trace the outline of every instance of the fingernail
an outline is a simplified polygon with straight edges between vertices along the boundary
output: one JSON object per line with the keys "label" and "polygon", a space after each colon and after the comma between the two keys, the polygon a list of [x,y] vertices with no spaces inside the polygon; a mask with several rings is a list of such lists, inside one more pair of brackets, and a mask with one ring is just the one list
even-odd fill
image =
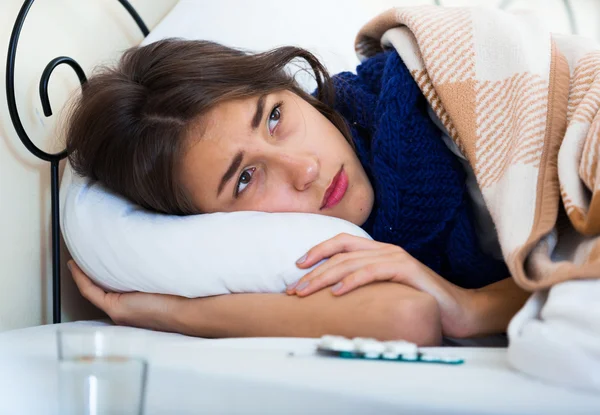
{"label": "fingernail", "polygon": [[72,272],[72,265],[70,261],[68,263],[67,261],[67,266],[70,272]]}
{"label": "fingernail", "polygon": [[343,283],[341,282],[339,282],[333,286],[332,289],[333,292],[337,292],[342,289]]}
{"label": "fingernail", "polygon": [[298,282],[299,281],[297,281],[293,283],[288,285],[287,288],[287,290],[292,290],[297,286]]}
{"label": "fingernail", "polygon": [[305,254],[295,262],[298,264],[300,264],[304,262],[307,258],[307,254]]}
{"label": "fingernail", "polygon": [[305,281],[301,283],[296,289],[296,291],[301,291],[306,288],[309,284],[309,281]]}

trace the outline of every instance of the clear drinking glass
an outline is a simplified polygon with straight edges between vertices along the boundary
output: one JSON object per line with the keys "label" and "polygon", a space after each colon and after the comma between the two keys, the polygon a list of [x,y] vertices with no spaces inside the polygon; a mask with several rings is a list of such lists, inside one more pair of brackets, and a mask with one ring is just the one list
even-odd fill
{"label": "clear drinking glass", "polygon": [[98,328],[78,329],[64,329],[57,331],[59,366],[59,406],[61,415],[114,415],[141,415],[143,412],[147,367],[145,359],[135,356],[133,352],[131,336],[121,331]]}

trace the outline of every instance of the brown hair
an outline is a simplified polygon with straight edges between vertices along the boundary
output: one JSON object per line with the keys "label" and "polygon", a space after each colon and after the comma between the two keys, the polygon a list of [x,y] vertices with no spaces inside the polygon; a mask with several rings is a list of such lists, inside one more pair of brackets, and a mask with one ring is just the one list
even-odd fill
{"label": "brown hair", "polygon": [[[208,41],[168,39],[126,51],[115,68],[104,68],[89,79],[72,108],[66,134],[66,143],[70,162],[76,173],[99,181],[109,189],[126,197],[144,208],[168,214],[182,215],[199,213],[177,179],[176,169],[185,147],[185,137],[191,122],[220,102],[233,99],[247,98],[281,90],[289,90],[302,97],[333,123],[352,145],[350,133],[344,120],[333,108],[334,91],[332,82],[326,70],[314,55],[303,49],[295,47],[281,47],[262,53],[252,54]],[[309,64],[317,84],[317,92],[314,97],[300,88],[285,66],[300,58]]]}

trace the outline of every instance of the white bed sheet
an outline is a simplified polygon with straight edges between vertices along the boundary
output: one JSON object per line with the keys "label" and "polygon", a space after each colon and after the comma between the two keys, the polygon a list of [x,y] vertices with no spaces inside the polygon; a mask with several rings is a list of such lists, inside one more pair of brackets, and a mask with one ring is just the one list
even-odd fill
{"label": "white bed sheet", "polygon": [[[209,340],[124,327],[114,327],[118,331],[134,335],[135,347],[150,363],[145,414],[240,413],[271,414],[337,413],[418,414],[600,414],[600,397],[543,383],[511,370],[506,362],[506,348],[437,348],[431,352],[459,355],[467,360],[462,366],[349,360],[316,356],[313,352],[315,340],[270,338]],[[44,326],[0,333],[0,414],[57,414],[57,369],[55,333],[58,327],[73,326],[107,325],[101,322],[79,322]]]}

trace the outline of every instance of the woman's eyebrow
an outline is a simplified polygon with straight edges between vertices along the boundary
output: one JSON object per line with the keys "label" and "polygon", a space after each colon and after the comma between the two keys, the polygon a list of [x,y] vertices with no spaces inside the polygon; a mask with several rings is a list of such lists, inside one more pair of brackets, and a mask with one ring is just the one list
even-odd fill
{"label": "woman's eyebrow", "polygon": [[244,157],[244,151],[239,151],[234,158],[229,166],[227,170],[224,174],[219,185],[217,193],[217,198],[219,197],[228,181],[230,180],[238,169],[242,162]]}
{"label": "woman's eyebrow", "polygon": [[264,107],[267,96],[267,94],[264,94],[259,97],[257,101],[255,113],[252,119],[251,126],[252,130],[256,130],[258,127],[263,117]]}

